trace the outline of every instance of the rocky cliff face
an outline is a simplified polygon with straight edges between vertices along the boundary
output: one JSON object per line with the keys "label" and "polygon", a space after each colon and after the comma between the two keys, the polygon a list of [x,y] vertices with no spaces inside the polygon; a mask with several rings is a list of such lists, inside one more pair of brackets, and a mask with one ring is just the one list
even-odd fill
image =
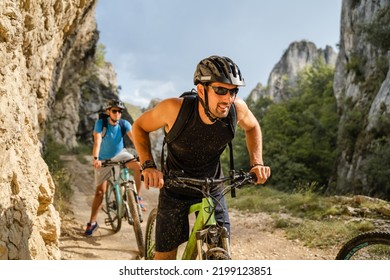
{"label": "rocky cliff face", "polygon": [[389,162],[387,156],[390,152],[390,114],[390,74],[389,70],[390,54],[390,2],[386,0],[371,1],[367,0],[344,0],[342,6],[340,38],[340,47],[338,55],[328,46],[325,50],[317,49],[314,44],[306,41],[292,43],[272,70],[266,88],[260,84],[251,92],[248,98],[254,102],[261,96],[268,96],[276,102],[280,102],[288,98],[289,86],[294,86],[298,74],[303,68],[312,64],[315,59],[321,56],[328,65],[335,65],[334,92],[337,100],[340,119],[338,138],[339,159],[335,164],[337,171],[335,182],[331,184],[333,190],[337,193],[357,193],[390,198],[390,185],[386,178],[389,168]]}
{"label": "rocky cliff face", "polygon": [[[41,156],[41,142],[49,127],[59,133],[58,137],[64,138],[65,133],[61,134],[61,125],[67,131],[66,135],[74,135],[63,140],[70,146],[74,145],[78,123],[78,107],[80,103],[76,101],[77,84],[72,84],[74,74],[66,68],[72,64],[87,63],[89,56],[92,54],[97,35],[94,17],[94,9],[96,4],[94,0],[39,0],[35,1],[23,0],[18,1],[4,0],[0,2],[0,154],[0,259],[59,259],[58,239],[60,232],[60,218],[52,203],[55,188],[47,167]],[[64,88],[71,89],[72,94],[62,94]],[[82,54],[79,61],[75,61],[75,53]],[[74,118],[67,118],[70,114]]]}
{"label": "rocky cliff face", "polygon": [[[299,73],[306,67],[310,66],[318,59],[322,58],[326,64],[334,66],[337,58],[337,54],[332,47],[328,46],[323,50],[316,47],[314,43],[306,41],[298,41],[290,44],[280,60],[274,67],[271,72],[268,79],[267,87],[263,94],[270,97],[275,102],[280,102],[288,98],[288,86],[294,86]],[[261,94],[261,86],[258,86],[257,92]],[[251,98],[255,100],[256,96]]]}
{"label": "rocky cliff face", "polygon": [[[389,12],[390,4],[389,0],[380,0],[376,1],[366,0],[355,1],[349,0],[344,0],[342,5],[340,51],[338,57],[335,72],[334,89],[341,118],[339,129],[339,141],[338,146],[341,151],[337,169],[337,187],[338,191],[351,192],[378,193],[378,191],[371,191],[376,180],[369,180],[366,175],[366,168],[370,168],[369,159],[374,156],[372,148],[378,139],[386,139],[390,136],[388,128],[390,116],[390,85],[389,58],[388,54],[390,43],[381,41],[388,36],[388,31],[381,34],[385,29],[389,30],[390,22]],[[381,11],[388,11],[380,17],[383,22],[376,27],[372,26],[367,30],[367,26],[377,19]],[[389,159],[376,167],[385,172],[389,167]],[[387,196],[390,195],[390,190],[383,190],[382,194],[387,192]]]}

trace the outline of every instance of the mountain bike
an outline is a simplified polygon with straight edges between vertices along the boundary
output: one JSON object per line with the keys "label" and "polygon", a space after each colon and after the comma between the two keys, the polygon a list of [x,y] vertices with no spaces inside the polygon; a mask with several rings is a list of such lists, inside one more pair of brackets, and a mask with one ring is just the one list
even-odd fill
{"label": "mountain bike", "polygon": [[[107,160],[102,163],[102,166],[112,166],[112,171],[113,175],[107,182],[107,187],[105,197],[105,207],[104,211],[108,216],[105,220],[106,225],[111,227],[115,233],[120,231],[122,223],[122,219],[126,219],[133,227],[140,256],[143,257],[144,253],[143,232],[142,234],[141,224],[143,221],[142,213],[138,198],[138,195],[134,180],[130,180],[130,174],[125,165],[128,162],[136,159],[131,160],[115,162]],[[116,176],[116,170],[115,166],[119,166],[119,176]]]}
{"label": "mountain bike", "polygon": [[372,231],[370,232],[362,233],[353,238],[344,244],[336,256],[336,260],[390,260],[390,232],[380,231]]}
{"label": "mountain bike", "polygon": [[[165,180],[165,187],[174,187],[187,188],[201,192],[203,197],[201,202],[192,205],[189,210],[189,215],[195,213],[196,217],[188,241],[180,258],[184,260],[196,259],[201,260],[231,260],[231,254],[228,231],[224,225],[217,224],[215,216],[215,204],[219,203],[220,199],[230,191],[245,184],[256,182],[256,175],[252,173],[240,172],[231,171],[230,176],[218,179],[209,178],[197,179],[182,177],[170,174]],[[149,214],[146,227],[145,240],[145,260],[151,260],[154,258],[155,246],[155,236],[156,238],[155,227],[158,208],[154,208]],[[223,183],[229,183],[222,191],[218,197],[213,197],[210,193],[211,188]]]}

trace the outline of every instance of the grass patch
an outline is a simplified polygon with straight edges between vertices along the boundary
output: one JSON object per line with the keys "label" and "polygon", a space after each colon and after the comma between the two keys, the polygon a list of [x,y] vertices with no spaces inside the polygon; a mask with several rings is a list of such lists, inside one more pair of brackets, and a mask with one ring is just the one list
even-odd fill
{"label": "grass patch", "polygon": [[43,156],[43,158],[48,166],[51,175],[55,185],[54,205],[59,213],[65,213],[70,211],[68,206],[73,192],[71,188],[71,176],[70,172],[66,169],[63,163],[60,159],[61,155],[68,153],[68,151],[65,146],[58,143],[54,141],[52,137],[49,136],[47,139]]}
{"label": "grass patch", "polygon": [[267,187],[247,186],[237,192],[237,197],[233,199],[229,198],[227,199],[230,206],[237,209],[255,212],[280,213],[289,213],[296,217],[315,219],[321,219],[330,215],[340,215],[343,210],[336,207],[332,199],[320,196],[320,195],[310,190],[293,192],[293,193],[282,192],[271,187]]}
{"label": "grass patch", "polygon": [[286,233],[287,237],[291,239],[298,239],[303,241],[306,246],[310,247],[323,248],[327,248],[332,247],[344,241],[346,236],[350,236],[348,228],[345,227],[343,222],[338,220],[332,221],[322,221],[308,220],[303,222],[298,226],[287,228]]}
{"label": "grass patch", "polygon": [[279,228],[285,230],[287,237],[291,239],[298,239],[304,242],[308,247],[329,248],[341,244],[359,233],[367,231],[374,230],[376,227],[373,221],[385,218],[381,214],[381,209],[390,206],[386,201],[358,196],[352,197],[324,196],[315,192],[310,188],[302,188],[298,191],[289,193],[280,191],[270,187],[247,186],[237,191],[237,198],[227,197],[229,207],[244,211],[255,212],[264,212],[270,214],[274,221],[275,228]]}
{"label": "grass patch", "polygon": [[50,164],[49,169],[53,179],[55,186],[54,205],[57,210],[62,214],[70,212],[69,205],[73,191],[71,187],[71,182],[72,178],[71,175],[67,169],[57,162]]}
{"label": "grass patch", "polygon": [[53,203],[56,210],[60,213],[61,217],[65,214],[70,212],[70,203],[73,193],[71,185],[72,179],[72,174],[65,166],[64,161],[60,159],[62,155],[75,155],[80,163],[87,165],[88,161],[85,156],[87,155],[91,155],[91,147],[83,143],[78,143],[78,146],[72,149],[68,149],[65,145],[58,143],[49,135],[46,140],[44,149],[43,158],[47,164],[55,186],[54,202]]}

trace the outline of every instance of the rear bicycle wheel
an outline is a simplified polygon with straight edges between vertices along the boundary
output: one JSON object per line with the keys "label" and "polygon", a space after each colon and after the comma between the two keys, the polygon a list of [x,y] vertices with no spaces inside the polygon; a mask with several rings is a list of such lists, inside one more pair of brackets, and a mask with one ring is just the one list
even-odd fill
{"label": "rear bicycle wheel", "polygon": [[128,205],[130,209],[130,213],[132,217],[133,223],[133,227],[137,244],[139,252],[141,259],[144,255],[144,246],[142,230],[141,225],[140,218],[138,210],[138,205],[136,202],[136,197],[135,199],[136,193],[130,190],[126,192],[127,200]]}
{"label": "rear bicycle wheel", "polygon": [[107,183],[107,188],[105,196],[106,208],[107,213],[108,217],[106,220],[106,223],[111,225],[112,230],[116,233],[121,229],[122,219],[122,212],[121,210],[122,200],[119,188],[115,187],[112,182],[113,181],[108,180]]}
{"label": "rear bicycle wheel", "polygon": [[350,240],[341,248],[336,257],[336,260],[390,260],[390,232],[366,232],[358,235]]}
{"label": "rear bicycle wheel", "polygon": [[155,209],[152,209],[148,217],[147,224],[146,223],[145,242],[145,260],[152,260],[154,259],[155,249],[156,238],[156,234],[155,229],[156,231],[156,226],[157,208],[153,208]]}

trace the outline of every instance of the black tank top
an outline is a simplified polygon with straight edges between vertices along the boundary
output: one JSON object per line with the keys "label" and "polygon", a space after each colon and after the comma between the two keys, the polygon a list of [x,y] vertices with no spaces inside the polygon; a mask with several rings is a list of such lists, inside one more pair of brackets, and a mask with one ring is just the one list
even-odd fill
{"label": "black tank top", "polygon": [[[195,109],[190,117],[188,123],[179,136],[173,141],[167,145],[167,156],[166,165],[167,171],[184,171],[184,176],[195,178],[202,178],[207,177],[220,178],[222,173],[221,169],[220,156],[226,147],[228,143],[232,140],[234,136],[230,126],[221,121],[217,121],[212,124],[205,124],[200,118],[198,110],[199,103],[195,102]],[[235,113],[230,110],[229,114]]]}

